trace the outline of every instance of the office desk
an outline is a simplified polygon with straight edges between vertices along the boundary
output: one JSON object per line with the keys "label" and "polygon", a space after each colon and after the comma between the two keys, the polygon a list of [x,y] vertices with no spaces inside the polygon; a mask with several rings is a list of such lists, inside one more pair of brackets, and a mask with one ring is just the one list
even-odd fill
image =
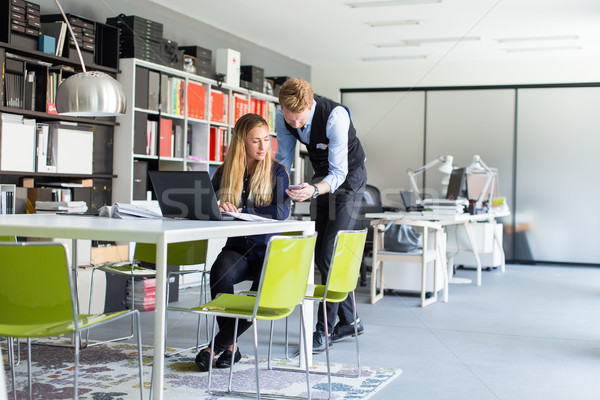
{"label": "office desk", "polygon": [[[154,349],[152,398],[158,400],[163,398],[164,374],[164,337],[165,325],[167,268],[166,267],[166,250],[169,243],[239,236],[285,232],[300,232],[307,234],[314,232],[314,223],[310,221],[287,220],[283,221],[198,221],[159,219],[115,219],[90,216],[79,216],[44,214],[16,214],[11,215],[0,215],[0,235],[51,238],[65,238],[73,240],[73,253],[77,247],[76,240],[82,239],[150,243],[156,244],[156,304],[154,326]],[[306,340],[309,347],[308,360],[300,360],[312,363],[312,338],[307,334]],[[305,315],[308,327],[312,326],[312,308],[307,306],[308,311]],[[72,258],[76,261],[76,254],[72,254]]]}
{"label": "office desk", "polygon": [[[365,214],[366,218],[373,219],[374,230],[377,224],[386,224],[393,220],[397,223],[404,221],[408,224],[414,221],[434,221],[445,227],[449,225],[462,225],[465,230],[469,243],[477,264],[477,275],[476,282],[479,287],[482,282],[482,272],[481,263],[478,250],[470,228],[472,224],[480,222],[488,222],[492,224],[496,224],[496,218],[504,217],[511,214],[507,211],[494,211],[489,213],[470,215],[472,214],[460,214],[448,215],[430,212],[399,212],[371,213]],[[448,261],[448,256],[446,262],[450,283],[452,283],[453,263]],[[501,272],[505,271],[505,258],[502,250]],[[496,236],[496,229],[493,229],[495,241],[499,244],[501,239]],[[443,298],[447,301],[447,289]],[[372,275],[378,273],[374,269]],[[503,246],[499,246],[501,250]]]}

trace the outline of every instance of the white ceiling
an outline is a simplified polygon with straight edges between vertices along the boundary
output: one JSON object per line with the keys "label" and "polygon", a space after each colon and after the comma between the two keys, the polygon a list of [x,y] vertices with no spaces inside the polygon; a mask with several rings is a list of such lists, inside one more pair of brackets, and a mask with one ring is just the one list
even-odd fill
{"label": "white ceiling", "polygon": [[[346,4],[353,2],[385,2],[374,0],[307,0],[296,2],[281,0],[149,0],[309,65],[350,64],[372,62],[363,59],[386,57],[425,57],[427,61],[454,60],[518,59],[541,57],[600,57],[600,0],[443,0],[434,4],[399,5],[382,7],[352,8]],[[432,42],[400,47],[377,47],[382,45],[420,39],[441,39],[450,40],[446,42]],[[419,20],[417,25],[371,27],[369,23],[395,21],[399,20]],[[499,41],[499,39],[528,38],[521,41]]]}

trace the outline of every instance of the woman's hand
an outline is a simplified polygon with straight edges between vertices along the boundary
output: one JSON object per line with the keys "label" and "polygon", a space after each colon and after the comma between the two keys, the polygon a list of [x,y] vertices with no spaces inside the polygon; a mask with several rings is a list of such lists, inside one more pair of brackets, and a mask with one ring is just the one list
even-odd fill
{"label": "woman's hand", "polygon": [[224,202],[219,205],[220,212],[239,212],[236,206],[229,202]]}
{"label": "woman's hand", "polygon": [[286,189],[286,192],[291,199],[295,201],[303,201],[311,198],[315,191],[314,187],[305,182],[301,184],[299,189]]}

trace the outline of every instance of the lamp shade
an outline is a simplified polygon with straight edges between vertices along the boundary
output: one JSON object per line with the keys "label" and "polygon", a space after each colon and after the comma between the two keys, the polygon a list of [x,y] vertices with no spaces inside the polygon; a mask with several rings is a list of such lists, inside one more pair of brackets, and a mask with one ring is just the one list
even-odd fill
{"label": "lamp shade", "polygon": [[122,85],[116,80],[109,75],[98,71],[89,71],[76,74],[64,80],[57,90],[56,99],[56,104],[57,112],[62,115],[92,117],[114,116],[124,114],[126,110],[126,98]]}
{"label": "lamp shade", "polygon": [[452,173],[453,167],[452,162],[453,164],[453,156],[449,155],[448,154],[445,158],[444,163],[437,169],[441,172],[445,174],[449,175]]}

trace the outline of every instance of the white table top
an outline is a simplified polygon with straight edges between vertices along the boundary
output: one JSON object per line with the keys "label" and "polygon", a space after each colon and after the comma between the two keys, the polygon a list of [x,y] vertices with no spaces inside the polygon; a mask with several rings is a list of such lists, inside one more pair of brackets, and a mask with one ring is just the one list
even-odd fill
{"label": "white table top", "polygon": [[437,221],[442,225],[458,223],[462,223],[491,220],[497,218],[509,216],[510,212],[506,210],[502,211],[493,211],[488,213],[476,214],[472,215],[467,213],[459,214],[446,214],[431,212],[395,212],[369,213],[365,214],[365,218],[387,220],[414,220]]}
{"label": "white table top", "polygon": [[120,241],[132,241],[148,243],[156,243],[160,236],[164,235],[168,243],[193,240],[262,234],[303,229],[313,226],[313,222],[293,220],[279,221],[210,221],[159,219],[119,219],[82,215],[38,214],[14,214],[10,215],[0,215],[0,235],[31,236],[54,238],[89,239]]}

